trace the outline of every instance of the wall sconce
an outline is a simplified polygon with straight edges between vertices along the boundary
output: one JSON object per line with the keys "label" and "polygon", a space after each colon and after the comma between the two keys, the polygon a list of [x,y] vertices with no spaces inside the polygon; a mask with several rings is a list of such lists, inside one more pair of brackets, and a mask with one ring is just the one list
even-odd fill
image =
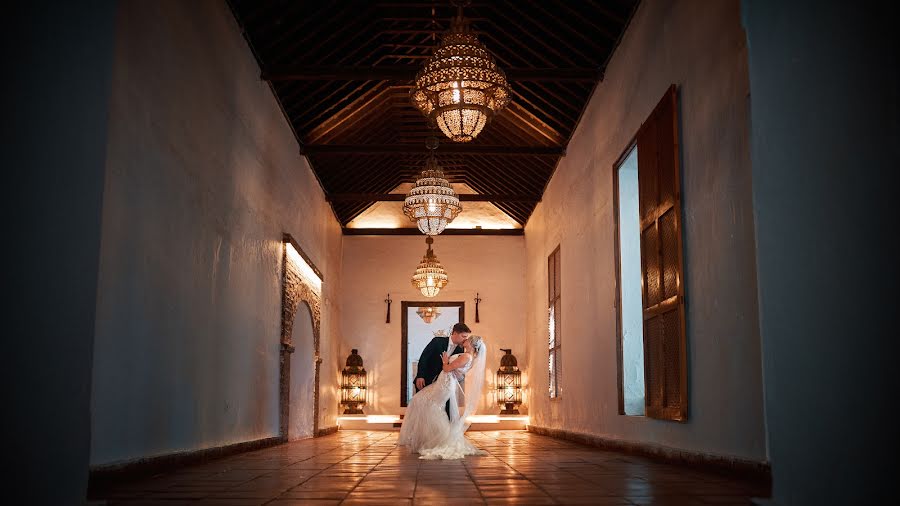
{"label": "wall sconce", "polygon": [[342,414],[362,414],[363,412],[360,408],[366,404],[367,374],[363,366],[363,361],[356,348],[352,350],[346,361],[346,365],[342,372],[341,398],[341,402],[346,408]]}
{"label": "wall sconce", "polygon": [[480,323],[479,305],[482,300],[479,295],[479,293],[476,293],[476,296],[474,300],[475,302],[475,321],[476,323]]}
{"label": "wall sconce", "polygon": [[434,318],[438,317],[442,314],[437,308],[432,306],[433,307],[419,307],[416,313],[425,323],[430,324]]}
{"label": "wall sconce", "polygon": [[521,373],[517,365],[517,358],[511,353],[511,349],[500,349],[506,353],[501,357],[501,364],[496,376],[497,401],[499,406],[504,408],[500,414],[505,415],[515,415],[520,413],[517,408],[522,402],[522,394]]}

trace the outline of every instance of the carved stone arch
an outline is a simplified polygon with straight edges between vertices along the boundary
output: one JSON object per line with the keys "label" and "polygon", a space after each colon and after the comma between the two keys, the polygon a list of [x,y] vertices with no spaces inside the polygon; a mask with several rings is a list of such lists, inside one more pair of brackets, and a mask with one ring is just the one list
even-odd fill
{"label": "carved stone arch", "polygon": [[309,309],[313,326],[313,346],[315,354],[313,424],[313,435],[319,435],[319,394],[321,357],[320,352],[321,320],[322,306],[321,297],[300,274],[299,268],[287,254],[289,243],[322,279],[321,273],[289,234],[284,234],[282,261],[282,301],[280,363],[279,398],[279,435],[283,440],[287,440],[290,411],[290,356],[295,349],[292,339],[294,322],[301,303],[305,304]]}

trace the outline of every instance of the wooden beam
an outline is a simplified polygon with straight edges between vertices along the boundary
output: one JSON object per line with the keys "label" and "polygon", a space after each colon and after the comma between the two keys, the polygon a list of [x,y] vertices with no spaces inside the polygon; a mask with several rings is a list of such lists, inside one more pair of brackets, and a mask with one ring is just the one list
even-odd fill
{"label": "wooden beam", "polygon": [[[343,235],[350,235],[357,236],[362,235],[387,236],[395,236],[424,235],[416,228],[397,228],[393,229],[377,228],[349,228],[342,228]],[[487,236],[520,236],[524,235],[524,229],[452,229],[448,228],[443,231],[441,235],[446,236],[476,235]]]}
{"label": "wooden beam", "polygon": [[[410,64],[396,64],[394,65],[380,65],[376,67],[356,66],[327,66],[317,65],[307,66],[301,65],[273,66],[262,72],[261,79],[268,81],[314,81],[319,80],[412,81],[421,66]],[[602,77],[600,68],[584,67],[552,68],[503,68],[509,81],[597,82]]]}
{"label": "wooden beam", "polygon": [[[526,146],[503,146],[459,144],[447,143],[438,148],[435,154],[439,156],[444,154],[463,155],[517,155],[540,156],[564,156],[566,152],[564,147]],[[424,145],[384,144],[306,144],[301,149],[301,154],[308,155],[331,154],[425,154],[429,151]]]}
{"label": "wooden beam", "polygon": [[[372,193],[332,193],[325,195],[328,202],[379,202],[404,201],[406,195],[398,193],[388,193],[384,194]],[[535,203],[540,201],[541,197],[537,195],[484,194],[457,194],[461,202],[516,202]]]}

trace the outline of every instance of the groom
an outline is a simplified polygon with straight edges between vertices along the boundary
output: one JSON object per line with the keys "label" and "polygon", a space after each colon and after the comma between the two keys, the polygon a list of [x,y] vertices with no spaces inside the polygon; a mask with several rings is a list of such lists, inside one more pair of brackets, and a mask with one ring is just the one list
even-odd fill
{"label": "groom", "polygon": [[[434,337],[423,351],[419,359],[415,385],[417,392],[435,381],[443,369],[442,353],[447,352],[448,356],[459,353],[463,353],[462,343],[469,337],[471,331],[467,325],[461,322],[454,325],[449,338],[441,336]],[[444,408],[450,418],[449,400]]]}

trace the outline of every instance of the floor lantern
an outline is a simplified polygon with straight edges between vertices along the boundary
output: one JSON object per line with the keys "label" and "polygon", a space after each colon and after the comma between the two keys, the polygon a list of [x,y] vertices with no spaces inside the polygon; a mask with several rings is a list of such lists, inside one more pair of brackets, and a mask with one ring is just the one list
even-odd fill
{"label": "floor lantern", "polygon": [[504,408],[500,414],[503,415],[516,415],[520,413],[517,408],[522,402],[522,394],[521,373],[517,365],[517,358],[511,353],[511,349],[500,349],[506,353],[501,358],[501,365],[497,372],[496,377],[497,401],[500,407]]}
{"label": "floor lantern", "polygon": [[346,365],[342,372],[341,398],[341,402],[345,407],[344,414],[363,414],[361,407],[366,404],[367,374],[363,366],[363,361],[356,348],[352,350],[346,361]]}

